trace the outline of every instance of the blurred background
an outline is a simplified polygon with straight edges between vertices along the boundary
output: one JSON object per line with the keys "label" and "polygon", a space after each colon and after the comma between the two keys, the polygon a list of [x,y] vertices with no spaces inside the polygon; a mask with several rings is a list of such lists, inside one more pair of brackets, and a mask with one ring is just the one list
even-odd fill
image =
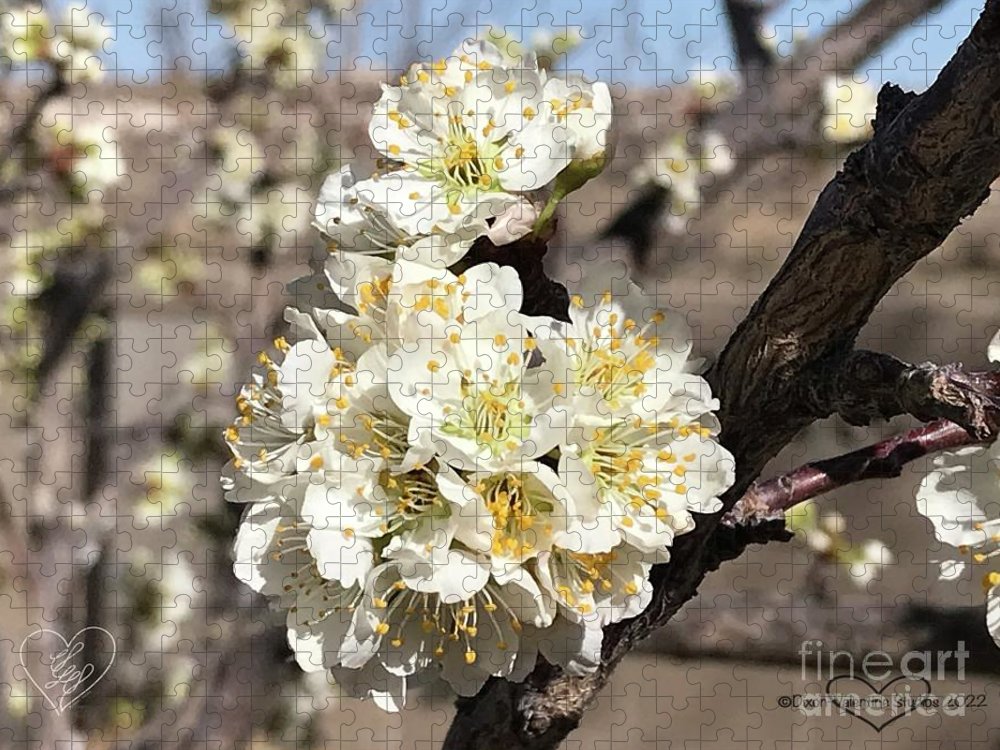
{"label": "blurred background", "polygon": [[[241,509],[222,502],[218,474],[227,457],[221,433],[235,414],[233,398],[262,350],[284,331],[285,285],[321,264],[326,248],[309,221],[322,177],[346,162],[365,175],[376,163],[366,126],[381,81],[395,81],[412,61],[445,56],[465,37],[488,38],[513,57],[534,50],[545,67],[607,81],[615,98],[614,157],[604,174],[564,202],[547,261],[550,273],[578,290],[614,287],[631,274],[656,306],[687,317],[699,353],[711,362],[788,253],[816,197],[848,155],[870,136],[877,89],[887,81],[918,92],[931,83],[973,25],[983,4],[974,0],[677,0],[510,2],[319,0],[97,0],[24,4],[9,0],[0,5],[0,747],[171,748],[433,748],[445,737],[453,699],[441,684],[424,691],[400,717],[338,695],[337,687],[300,673],[287,650],[282,617],[231,575],[230,547]],[[1000,659],[985,630],[978,583],[938,583],[934,537],[911,500],[923,466],[916,461],[900,479],[854,485],[794,512],[794,542],[755,549],[712,575],[673,623],[629,657],[565,748],[830,747],[862,741],[908,748],[1000,747],[989,709],[1000,707]],[[985,345],[996,329],[1000,215],[993,197],[888,294],[858,344],[908,359],[985,366]],[[908,716],[878,731],[850,716],[807,717],[779,705],[781,696],[824,690],[829,674],[802,668],[799,645],[809,639],[860,657],[874,650],[954,649],[961,639],[974,654],[965,680],[934,680],[934,693],[984,693],[985,705],[960,716]],[[23,639],[41,626],[69,636],[87,625],[105,628],[118,645],[114,661],[100,636],[82,638],[88,654],[109,671],[88,693],[61,714],[48,706],[17,662]],[[860,430],[833,419],[814,425],[771,464],[765,478],[818,458],[843,453],[911,427],[903,418]]]}

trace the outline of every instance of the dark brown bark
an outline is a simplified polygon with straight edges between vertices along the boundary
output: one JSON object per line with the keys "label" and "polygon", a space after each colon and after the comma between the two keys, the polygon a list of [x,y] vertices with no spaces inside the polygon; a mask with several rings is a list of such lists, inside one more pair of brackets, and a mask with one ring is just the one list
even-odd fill
{"label": "dark brown bark", "polygon": [[902,414],[909,414],[923,421],[948,419],[961,425],[977,438],[986,440],[995,436],[1000,425],[1000,372],[966,372],[960,364],[935,365],[928,363],[913,365],[886,354],[867,351],[854,351],[839,363],[820,363],[803,380],[797,396],[818,419],[837,413],[851,425],[867,425],[874,419],[886,420]]}
{"label": "dark brown bark", "polygon": [[740,67],[747,73],[753,70],[764,70],[770,68],[774,62],[773,55],[761,38],[760,31],[762,17],[769,9],[763,0],[726,0],[725,4],[727,19]]}
{"label": "dark brown bark", "polygon": [[824,364],[838,366],[851,352],[856,335],[891,285],[943,241],[955,226],[983,202],[1000,169],[1000,6],[990,1],[972,33],[932,87],[920,96],[902,97],[889,85],[881,93],[875,138],[848,158],[843,170],[824,190],[785,263],[734,335],[708,378],[721,399],[725,441],[736,454],[741,478],[758,473],[766,461],[814,417],[807,405],[795,399],[805,374]]}
{"label": "dark brown bark", "polygon": [[[889,287],[934,248],[987,197],[989,185],[1000,173],[1000,0],[991,0],[971,33],[936,82],[922,96],[907,96],[891,85],[882,90],[875,139],[848,159],[843,171],[826,187],[783,267],[735,333],[708,378],[722,403],[723,442],[737,458],[737,482],[724,498],[725,508],[731,509],[764,467],[815,415],[807,403],[794,400],[809,372],[823,361],[836,367],[851,354],[856,335]],[[636,642],[670,619],[695,592],[703,577],[724,558],[716,545],[726,534],[717,516],[701,518],[697,530],[678,539],[671,564],[654,569],[654,602],[637,618],[606,628],[602,665],[594,674],[575,679],[542,662],[522,685],[493,679],[476,698],[461,701],[444,748],[469,750],[502,747],[512,750],[554,748],[576,726],[618,662]]]}

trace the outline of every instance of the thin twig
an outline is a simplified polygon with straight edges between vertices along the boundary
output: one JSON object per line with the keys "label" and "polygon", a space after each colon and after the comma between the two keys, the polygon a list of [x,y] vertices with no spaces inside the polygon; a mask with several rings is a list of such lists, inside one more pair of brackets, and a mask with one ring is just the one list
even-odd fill
{"label": "thin twig", "polygon": [[[16,153],[28,145],[32,137],[35,126],[40,118],[45,106],[55,97],[60,95],[66,91],[68,86],[61,69],[57,68],[53,79],[47,83],[38,96],[34,99],[21,122],[12,131],[5,152],[0,149],[0,175],[4,174],[9,161],[14,158]],[[17,185],[5,185],[0,182],[0,204],[12,199],[17,193]]]}
{"label": "thin twig", "polygon": [[899,477],[905,465],[928,454],[982,442],[962,427],[946,420],[940,420],[846,454],[806,464],[787,473],[753,485],[722,522],[730,525],[781,517],[789,508],[838,488],[866,480]]}

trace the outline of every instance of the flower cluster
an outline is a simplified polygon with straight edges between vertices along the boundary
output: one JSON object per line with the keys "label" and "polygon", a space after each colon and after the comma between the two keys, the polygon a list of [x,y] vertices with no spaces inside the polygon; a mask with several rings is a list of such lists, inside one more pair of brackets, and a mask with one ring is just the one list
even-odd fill
{"label": "flower cluster", "polygon": [[[931,521],[938,540],[952,547],[958,554],[940,561],[941,579],[954,580],[964,576],[969,569],[982,571],[979,577],[987,603],[987,627],[994,640],[1000,645],[1000,499],[1000,443],[995,442],[989,446],[971,446],[941,453],[933,460],[933,467],[922,480],[916,492],[917,509]],[[986,350],[989,361],[1000,363],[1000,332]]]}
{"label": "flower cluster", "polygon": [[344,249],[365,252],[395,251],[404,257],[437,266],[447,266],[459,260],[477,237],[485,235],[496,245],[506,244],[529,233],[547,208],[603,169],[612,112],[610,94],[606,84],[548,77],[530,54],[513,64],[489,43],[467,41],[451,57],[410,68],[397,86],[384,85],[381,99],[376,103],[369,130],[373,143],[385,158],[386,168],[367,179],[356,183],[347,168],[327,182],[320,199],[326,208],[318,214],[318,226]]}
{"label": "flower cluster", "polygon": [[62,18],[56,22],[43,9],[13,8],[0,12],[0,58],[7,58],[15,63],[47,62],[57,67],[70,83],[100,81],[103,77],[103,70],[99,55],[110,36],[109,27],[105,26],[100,16],[87,10],[86,4],[74,3],[67,7]]}
{"label": "flower cluster", "polygon": [[237,399],[239,415],[225,436],[234,457],[226,474],[227,497],[248,505],[235,547],[237,577],[286,609],[289,640],[304,670],[329,670],[345,689],[396,711],[404,701],[409,680],[439,673],[460,695],[474,695],[491,675],[522,680],[540,655],[576,674],[599,665],[603,626],[638,614],[651,602],[650,568],[667,557],[673,538],[694,528],[694,513],[718,510],[718,497],[733,481],[732,457],[716,442],[715,400],[689,360],[690,347],[683,322],[650,310],[631,318],[612,294],[573,300],[563,319],[522,314],[522,281],[513,269],[490,262],[449,270],[482,235],[497,244],[532,229],[522,218],[539,202],[557,200],[600,166],[610,110],[604,86],[552,80],[529,59],[509,68],[490,44],[467,42],[448,59],[409,70],[400,86],[386,86],[370,127],[374,141],[388,158],[385,170],[360,183],[345,168],[326,181],[315,214],[331,248],[323,273],[292,285],[296,305],[285,314],[295,342],[275,341],[281,359],[264,352],[259,371]]}

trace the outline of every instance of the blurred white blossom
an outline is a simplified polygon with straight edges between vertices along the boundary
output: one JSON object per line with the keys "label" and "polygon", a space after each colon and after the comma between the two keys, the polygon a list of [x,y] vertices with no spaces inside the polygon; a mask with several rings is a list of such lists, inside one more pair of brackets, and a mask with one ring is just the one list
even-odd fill
{"label": "blurred white blossom", "polygon": [[822,97],[824,112],[820,127],[823,137],[834,143],[855,143],[865,140],[873,134],[872,124],[875,116],[878,90],[866,83],[860,83],[852,80],[844,81],[832,76],[824,80],[822,91]]}
{"label": "blurred white blossom", "polygon": [[[934,459],[932,468],[922,480],[916,491],[916,504],[919,511],[931,521],[938,540],[952,548],[951,559],[940,561],[941,579],[952,580],[965,576],[968,571],[978,575],[987,602],[987,627],[996,642],[1000,644],[1000,523],[1000,444],[995,442],[988,446],[972,446],[943,452]],[[1000,363],[1000,332],[988,345],[987,356],[991,362]]]}

